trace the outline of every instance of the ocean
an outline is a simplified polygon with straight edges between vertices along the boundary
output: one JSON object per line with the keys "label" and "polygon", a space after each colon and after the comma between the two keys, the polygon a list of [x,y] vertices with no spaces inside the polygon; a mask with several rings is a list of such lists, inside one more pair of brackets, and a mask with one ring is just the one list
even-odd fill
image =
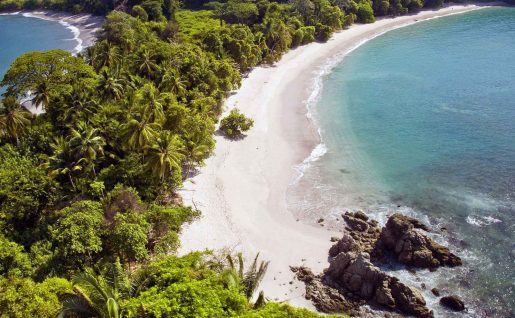
{"label": "ocean", "polygon": [[[314,225],[320,216],[329,221],[333,229],[342,229],[341,214],[348,210],[363,210],[384,224],[388,214],[398,211],[418,218],[432,225],[435,230],[431,237],[448,246],[464,260],[464,266],[453,269],[441,268],[437,272],[419,271],[416,276],[402,267],[389,269],[408,283],[421,289],[422,282],[428,287],[423,293],[437,317],[511,317],[515,314],[515,8],[497,7],[424,21],[388,32],[363,44],[350,53],[327,74],[322,77],[322,90],[310,106],[314,120],[320,128],[322,142],[301,168],[303,175],[292,183],[288,192],[288,204],[292,213],[308,218]],[[438,305],[438,299],[428,290],[438,287],[445,294],[458,294],[464,299],[468,308],[466,313],[451,314]]]}
{"label": "ocean", "polygon": [[47,51],[53,49],[61,49],[73,52],[81,51],[80,43],[78,40],[78,30],[68,24],[45,20],[19,14],[7,14],[5,15],[0,15],[0,77],[1,79],[15,58],[24,53],[35,51]]}

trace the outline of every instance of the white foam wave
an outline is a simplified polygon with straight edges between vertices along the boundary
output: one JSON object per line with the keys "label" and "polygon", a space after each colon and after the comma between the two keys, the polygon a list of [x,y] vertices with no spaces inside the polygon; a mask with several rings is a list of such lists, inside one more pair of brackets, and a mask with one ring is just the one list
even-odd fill
{"label": "white foam wave", "polygon": [[480,216],[471,215],[467,216],[466,221],[468,224],[480,227],[487,226],[493,224],[502,222],[502,221],[498,219],[491,216]]}
{"label": "white foam wave", "polygon": [[73,38],[68,40],[76,41],[77,43],[73,50],[75,55],[79,53],[83,50],[83,42],[81,38],[80,37],[80,30],[78,27],[74,26],[68,22],[63,20],[64,19],[57,20],[46,18],[42,16],[36,15],[26,12],[20,14],[23,15],[21,16],[32,18],[36,18],[48,21],[55,21],[71,31],[73,35]]}
{"label": "white foam wave", "polygon": [[10,12],[4,13],[0,13],[0,17],[1,16],[17,15],[20,14],[21,11],[17,11],[15,12]]}
{"label": "white foam wave", "polygon": [[295,167],[295,171],[296,170],[298,174],[291,183],[292,185],[297,183],[304,175],[305,170],[309,167],[311,163],[316,161],[318,160],[327,153],[327,148],[325,144],[324,143],[320,143],[313,149],[308,157],[304,159],[302,163],[296,166]]}

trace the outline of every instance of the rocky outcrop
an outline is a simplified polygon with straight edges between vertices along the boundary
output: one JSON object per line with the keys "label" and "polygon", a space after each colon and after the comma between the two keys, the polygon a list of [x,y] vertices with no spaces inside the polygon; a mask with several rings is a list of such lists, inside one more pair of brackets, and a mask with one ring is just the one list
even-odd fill
{"label": "rocky outcrop", "polygon": [[[434,269],[440,266],[454,266],[461,265],[461,259],[453,254],[445,247],[440,245],[425,235],[430,229],[418,220],[399,214],[392,215],[385,226],[381,229],[376,221],[369,219],[363,212],[347,213],[342,215],[346,225],[344,235],[329,249],[330,265],[323,274],[315,275],[307,267],[293,268],[297,278],[306,284],[306,298],[311,300],[319,311],[331,313],[340,312],[360,312],[362,303],[367,303],[394,311],[423,318],[433,317],[433,313],[426,307],[426,302],[418,289],[407,286],[394,277],[387,274],[374,265],[386,261],[397,261],[410,266]],[[458,303],[444,300],[452,306]]]}
{"label": "rocky outcrop", "polygon": [[449,251],[449,249],[437,243],[421,232],[430,230],[417,220],[400,214],[394,214],[388,220],[382,231],[378,242],[376,248],[391,251],[396,256],[398,261],[404,264],[417,267],[435,269],[441,266],[457,266],[462,265],[461,259]]}
{"label": "rocky outcrop", "polygon": [[451,295],[449,296],[445,296],[440,299],[440,304],[454,311],[463,311],[465,308],[464,302],[457,296],[455,295]]}
{"label": "rocky outcrop", "polygon": [[311,301],[317,310],[326,313],[335,313],[348,312],[356,308],[365,303],[366,302],[355,299],[347,298],[336,289],[322,283],[322,275],[315,275],[309,268],[303,267],[291,267],[291,269],[296,275],[297,279],[304,282],[306,286],[305,298]]}
{"label": "rocky outcrop", "polygon": [[341,253],[331,261],[329,268],[325,272],[324,278],[327,284],[339,287],[338,288],[351,293],[357,298],[406,313],[418,317],[433,317],[432,313],[428,310],[424,299],[418,290],[407,286],[402,283],[396,278],[388,275],[375,266],[370,261],[370,256],[366,253],[347,252],[349,253]]}

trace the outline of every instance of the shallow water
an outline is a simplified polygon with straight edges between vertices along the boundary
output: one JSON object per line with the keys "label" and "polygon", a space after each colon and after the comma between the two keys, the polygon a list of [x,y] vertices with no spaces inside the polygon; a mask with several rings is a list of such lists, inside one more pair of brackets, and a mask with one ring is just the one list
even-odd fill
{"label": "shallow water", "polygon": [[[455,316],[509,317],[515,314],[515,90],[515,8],[492,8],[423,22],[393,31],[368,42],[351,53],[323,81],[323,90],[315,107],[315,117],[322,130],[322,138],[328,153],[311,164],[304,175],[289,191],[288,201],[292,212],[315,219],[324,216],[337,228],[341,221],[340,214],[348,209],[364,209],[384,221],[387,214],[398,210],[425,219],[436,228],[445,227],[444,234],[435,234],[434,238],[450,246],[466,261],[463,268],[449,270],[443,269],[436,273],[422,272],[416,277],[401,269],[396,269],[403,278],[418,286],[423,282],[431,288],[435,286],[463,296],[469,306],[469,312]],[[425,291],[426,298],[440,317],[452,316],[438,306],[436,298]]]}
{"label": "shallow water", "polygon": [[0,15],[0,79],[1,79],[15,58],[24,53],[35,51],[47,51],[53,49],[60,49],[72,51],[77,47],[77,42],[73,33],[70,29],[59,23],[36,18],[26,17],[20,14],[15,15]]}

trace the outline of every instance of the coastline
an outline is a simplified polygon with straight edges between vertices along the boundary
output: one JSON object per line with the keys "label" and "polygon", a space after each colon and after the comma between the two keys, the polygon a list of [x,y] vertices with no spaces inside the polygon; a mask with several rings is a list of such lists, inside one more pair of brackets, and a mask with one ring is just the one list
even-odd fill
{"label": "coastline", "polygon": [[75,14],[64,12],[57,12],[46,10],[24,10],[17,12],[5,13],[3,14],[15,15],[19,14],[28,17],[57,22],[69,29],[70,29],[74,36],[73,40],[77,41],[77,45],[74,49],[74,54],[78,54],[85,48],[93,45],[96,40],[96,32],[101,28],[105,21],[104,17],[83,13],[79,14]]}
{"label": "coastline", "polygon": [[216,136],[217,146],[213,155],[209,158],[196,176],[185,181],[184,188],[180,191],[186,205],[194,205],[202,211],[202,218],[185,227],[182,232],[180,254],[203,249],[230,249],[244,252],[248,260],[260,251],[260,259],[271,261],[267,274],[260,287],[268,298],[310,308],[311,304],[304,297],[303,285],[294,279],[289,267],[304,265],[318,272],[327,267],[327,254],[332,236],[341,236],[338,232],[330,231],[320,225],[307,225],[294,218],[286,204],[286,190],[299,173],[299,167],[323,154],[323,145],[316,125],[310,117],[309,109],[316,100],[316,95],[319,90],[322,76],[326,74],[350,52],[367,41],[392,30],[421,21],[475,10],[492,4],[469,5],[452,5],[433,11],[422,11],[416,14],[378,20],[374,24],[355,25],[334,35],[327,43],[312,43],[290,51],[274,66],[256,68],[243,80],[241,88],[225,102],[227,111],[237,106],[246,115],[254,119],[256,125],[243,140],[233,142],[221,136]]}

